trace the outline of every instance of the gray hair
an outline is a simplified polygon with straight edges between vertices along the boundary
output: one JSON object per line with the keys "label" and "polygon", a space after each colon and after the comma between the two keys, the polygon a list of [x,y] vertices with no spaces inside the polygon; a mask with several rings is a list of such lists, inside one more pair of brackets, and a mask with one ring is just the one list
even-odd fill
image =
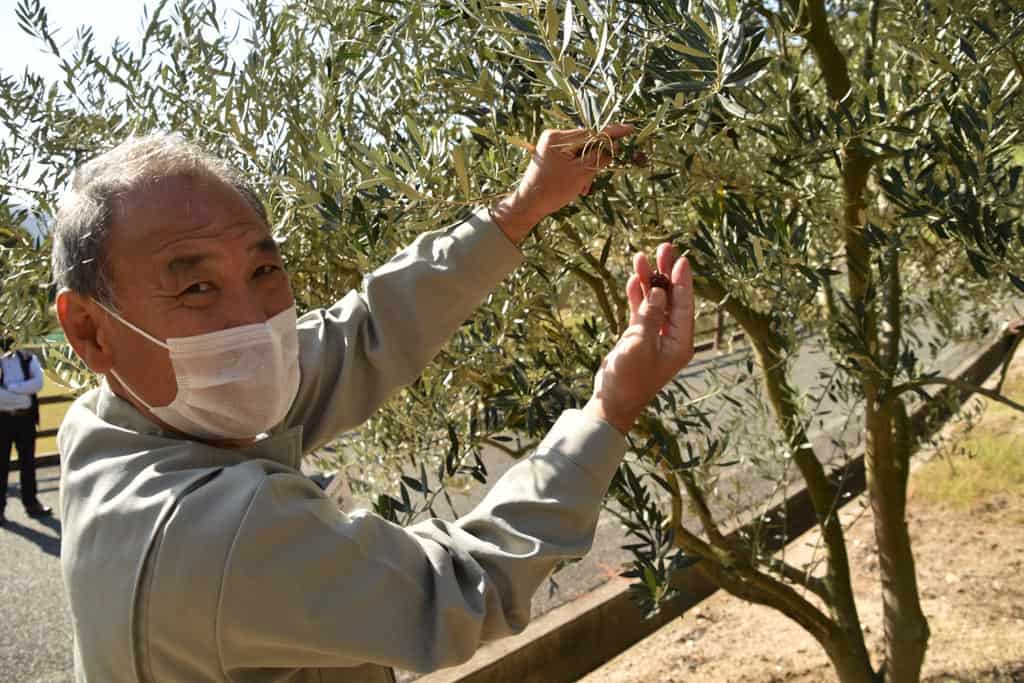
{"label": "gray hair", "polygon": [[61,199],[54,224],[52,262],[55,283],[59,289],[64,287],[107,304],[112,304],[112,288],[106,245],[114,213],[114,203],[119,198],[170,177],[197,177],[218,181],[238,191],[264,221],[269,224],[265,207],[254,190],[233,166],[205,151],[179,134],[156,133],[140,137],[132,137],[81,166],[76,170],[70,187]]}

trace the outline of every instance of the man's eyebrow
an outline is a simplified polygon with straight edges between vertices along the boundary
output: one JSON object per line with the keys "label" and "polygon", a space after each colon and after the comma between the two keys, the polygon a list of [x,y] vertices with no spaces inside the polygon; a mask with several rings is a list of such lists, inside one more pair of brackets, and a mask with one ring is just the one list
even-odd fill
{"label": "man's eyebrow", "polygon": [[279,249],[278,244],[272,236],[268,236],[252,244],[249,248],[249,252],[261,252],[261,253],[277,255],[279,254]]}
{"label": "man's eyebrow", "polygon": [[170,260],[167,265],[167,270],[173,274],[188,272],[196,268],[200,263],[208,258],[208,254],[199,254],[178,256]]}
{"label": "man's eyebrow", "polygon": [[[188,254],[177,256],[170,260],[167,265],[168,272],[175,274],[186,273],[193,270],[210,257],[210,255],[205,253],[199,253],[195,254]],[[280,252],[277,242],[270,235],[260,240],[251,244],[248,248],[248,252],[257,252],[270,255],[278,256]]]}

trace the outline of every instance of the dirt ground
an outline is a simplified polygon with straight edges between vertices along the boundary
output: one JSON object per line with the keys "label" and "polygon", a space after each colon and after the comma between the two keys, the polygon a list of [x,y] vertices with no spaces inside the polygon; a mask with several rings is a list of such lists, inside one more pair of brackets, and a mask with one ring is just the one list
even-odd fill
{"label": "dirt ground", "polygon": [[[958,461],[951,460],[931,451],[917,458],[911,480],[908,515],[924,611],[932,631],[922,679],[930,683],[1024,683],[1024,488],[1018,483],[983,481],[983,489],[966,499],[936,500],[929,490],[939,487],[936,478],[950,477]],[[768,608],[749,604],[720,592],[581,680],[585,683],[723,683],[737,681],[755,683],[836,681],[820,645],[790,620]],[[860,615],[875,667],[881,659],[881,599],[871,515],[861,499],[845,506],[843,514],[850,527],[847,537]],[[1013,445],[1010,450],[1024,459],[1024,418],[1001,407],[988,407],[974,432],[996,433]],[[786,560],[800,565],[808,560],[816,539],[810,532],[787,548]],[[1018,353],[1010,376],[1018,387],[1024,387],[1024,353]],[[963,425],[952,425],[946,432],[954,445],[963,430]]]}

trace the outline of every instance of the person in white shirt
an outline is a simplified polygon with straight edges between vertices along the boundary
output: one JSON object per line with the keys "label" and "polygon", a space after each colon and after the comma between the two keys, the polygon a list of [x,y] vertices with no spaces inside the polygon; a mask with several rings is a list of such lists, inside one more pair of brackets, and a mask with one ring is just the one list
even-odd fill
{"label": "person in white shirt", "polygon": [[0,418],[0,526],[6,525],[5,509],[10,461],[11,445],[16,447],[19,461],[21,498],[26,512],[29,516],[38,517],[50,515],[52,510],[38,501],[35,467],[35,444],[38,419],[38,405],[35,395],[41,390],[43,383],[42,369],[37,358],[31,352],[14,350],[12,338],[0,339]]}

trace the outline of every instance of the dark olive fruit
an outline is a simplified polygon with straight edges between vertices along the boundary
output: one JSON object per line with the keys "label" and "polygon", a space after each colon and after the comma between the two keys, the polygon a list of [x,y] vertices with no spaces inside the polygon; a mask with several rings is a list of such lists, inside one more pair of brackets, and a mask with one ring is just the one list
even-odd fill
{"label": "dark olive fruit", "polygon": [[642,150],[628,143],[623,145],[620,152],[617,157],[617,163],[624,166],[647,167],[650,162],[648,155]]}
{"label": "dark olive fruit", "polygon": [[668,291],[671,289],[671,283],[668,277],[664,274],[660,272],[655,272],[651,277],[649,283],[650,288],[658,287]]}

